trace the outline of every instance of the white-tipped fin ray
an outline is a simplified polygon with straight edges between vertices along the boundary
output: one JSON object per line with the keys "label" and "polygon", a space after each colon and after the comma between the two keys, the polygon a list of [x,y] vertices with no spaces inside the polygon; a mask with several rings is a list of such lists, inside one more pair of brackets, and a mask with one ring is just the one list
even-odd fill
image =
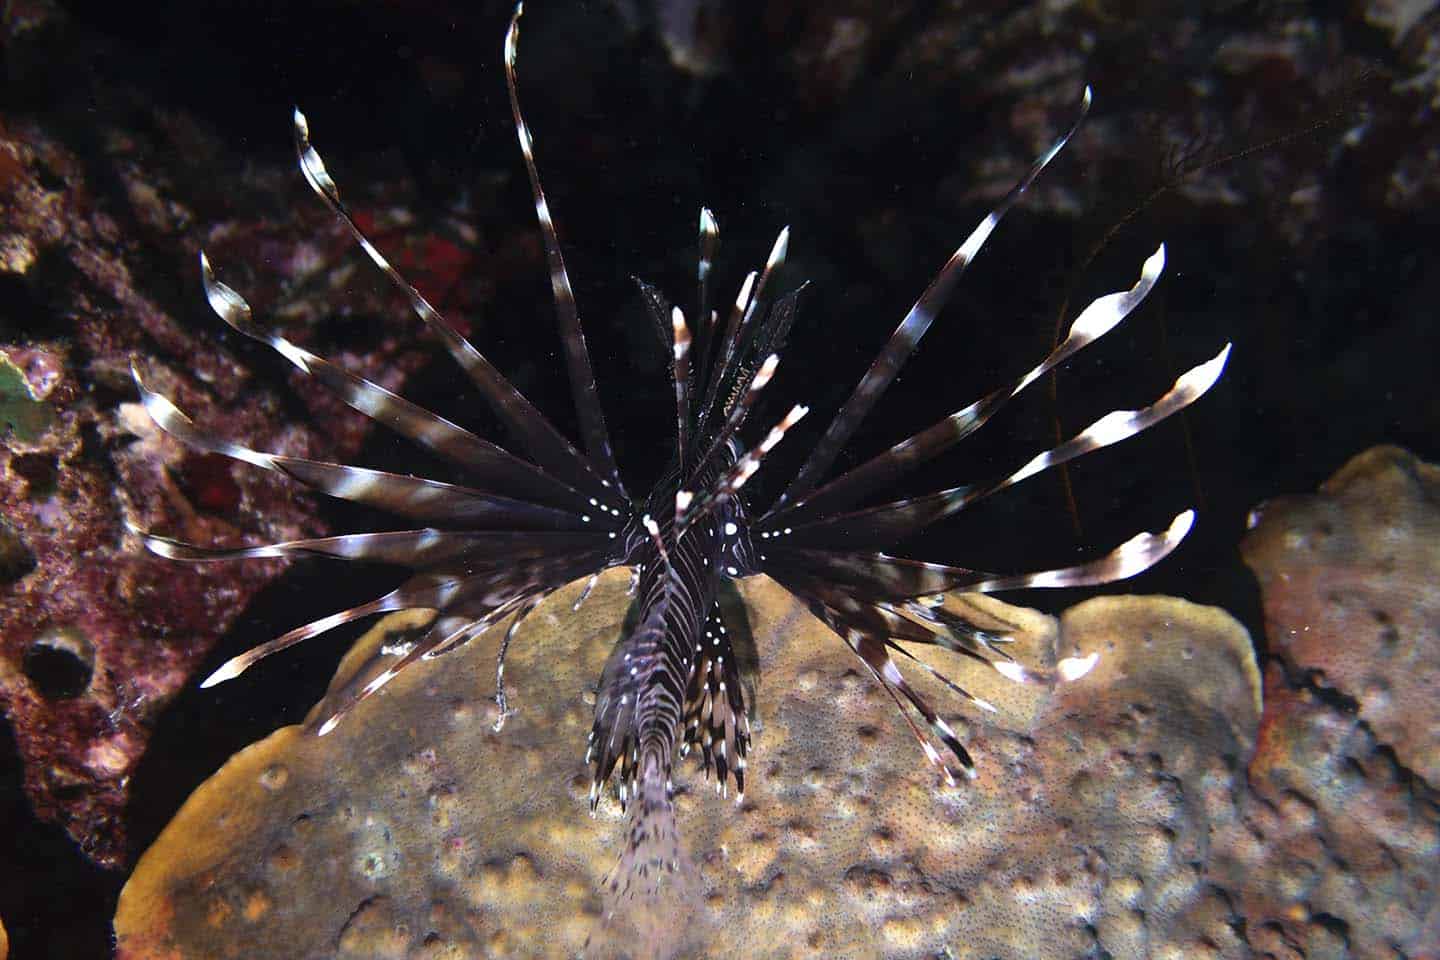
{"label": "white-tipped fin ray", "polygon": [[1006,387],[1002,387],[841,475],[789,507],[772,512],[765,526],[787,526],[847,507],[883,486],[891,484],[909,470],[941,454],[980,428],[1008,401],[1045,374],[1111,330],[1142,303],[1158,281],[1165,265],[1165,249],[1163,243],[1143,264],[1139,279],[1130,289],[1102,296],[1086,307],[1074,321],[1065,339],[1043,360]]}
{"label": "white-tipped fin ray", "polygon": [[1037,158],[1030,169],[960,245],[900,323],[858,384],[777,504],[781,506],[801,500],[818,484],[859,425],[897,375],[952,294],[956,285],[997,225],[1077,131],[1089,110],[1093,98],[1088,84],[1084,90],[1080,109],[1070,128]]}

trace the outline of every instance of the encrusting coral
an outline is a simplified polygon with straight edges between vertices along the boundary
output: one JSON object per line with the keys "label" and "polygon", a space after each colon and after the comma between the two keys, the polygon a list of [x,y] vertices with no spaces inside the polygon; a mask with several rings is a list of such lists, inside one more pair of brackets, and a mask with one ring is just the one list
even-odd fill
{"label": "encrusting coral", "polygon": [[[1224,612],[1168,598],[1101,597],[1074,608],[1059,620],[985,599],[950,597],[972,615],[1014,625],[1016,655],[1037,677],[1063,657],[1099,653],[1092,674],[1071,684],[1013,684],[987,670],[958,679],[998,709],[980,721],[972,711],[950,717],[976,750],[979,779],[953,788],[908,748],[888,700],[843,645],[783,590],[761,577],[742,584],[763,684],[755,693],[757,738],[749,790],[735,813],[686,765],[678,805],[690,863],[671,883],[701,894],[605,902],[599,894],[623,838],[618,807],[608,798],[600,807],[601,830],[584,815],[588,778],[581,754],[591,709],[583,695],[609,651],[624,616],[626,575],[612,570],[575,615],[578,582],[547,601],[520,628],[506,665],[518,712],[494,732],[493,657],[503,629],[397,678],[326,737],[292,726],[243,751],[197,791],[141,862],[122,895],[116,922],[120,957],[233,956],[573,956],[589,943],[585,956],[891,956],[1076,957],[1102,948],[1117,957],[1241,955],[1233,907],[1203,870],[1215,823],[1239,822],[1245,769],[1260,721],[1260,688],[1248,634]],[[366,635],[340,666],[330,697],[353,682],[356,667],[407,623],[402,613]]]}

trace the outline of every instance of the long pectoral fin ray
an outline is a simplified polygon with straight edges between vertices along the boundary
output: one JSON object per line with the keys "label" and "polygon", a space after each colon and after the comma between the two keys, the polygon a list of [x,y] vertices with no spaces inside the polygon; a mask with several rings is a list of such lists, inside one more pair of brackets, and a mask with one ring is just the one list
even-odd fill
{"label": "long pectoral fin ray", "polygon": [[552,424],[479,350],[448,323],[440,312],[402,276],[366,235],[340,197],[339,190],[310,139],[308,121],[297,108],[293,120],[296,148],[302,173],[310,187],[346,226],[366,255],[407,298],[414,312],[440,339],[446,350],[476,385],[491,408],[538,464],[580,489],[596,495],[605,495],[604,485],[589,463]]}

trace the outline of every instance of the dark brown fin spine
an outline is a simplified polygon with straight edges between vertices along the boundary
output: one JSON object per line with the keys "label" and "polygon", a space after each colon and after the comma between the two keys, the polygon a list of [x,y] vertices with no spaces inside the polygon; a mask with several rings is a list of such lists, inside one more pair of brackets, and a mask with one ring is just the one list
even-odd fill
{"label": "dark brown fin spine", "polygon": [[[765,439],[738,459],[733,467],[719,478],[706,490],[697,496],[690,491],[681,491],[677,498],[677,537],[683,535],[687,528],[702,521],[721,505],[734,496],[758,469],[763,459],[783,438],[786,432],[807,415],[810,408],[797,404],[770,430]],[[686,506],[681,506],[682,499]]]}
{"label": "dark brown fin spine", "polygon": [[[311,490],[421,520],[442,521],[453,525],[521,530],[584,530],[592,528],[584,514],[430,479],[329,462],[259,452],[201,430],[167,398],[147,388],[137,371],[132,372],[144,407],[161,428],[192,447],[237,459],[287,476]],[[613,527],[599,510],[594,519],[601,530]],[[564,502],[572,502],[572,492],[561,486]]]}
{"label": "dark brown fin spine", "polygon": [[[234,330],[266,344],[339,397],[350,407],[405,437],[476,473],[488,487],[502,494],[568,505],[584,505],[585,496],[565,482],[444,418],[293,343],[256,322],[249,304],[239,293],[216,278],[207,256],[201,251],[202,282],[211,309]],[[156,413],[147,397],[146,406]]]}
{"label": "dark brown fin spine", "polygon": [[[709,351],[709,361],[703,399],[698,417],[702,434],[713,417],[724,415],[723,404],[727,387],[733,384],[746,353],[745,344],[756,317],[763,314],[764,306],[763,294],[773,273],[783,264],[788,251],[789,227],[784,227],[778,234],[762,271],[749,273],[740,288],[719,341]],[[765,348],[766,354],[774,348]]]}
{"label": "dark brown fin spine", "polygon": [[697,352],[702,366],[714,339],[714,320],[710,305],[710,278],[719,244],[719,226],[712,212],[706,207],[702,207],[699,217],[699,251],[697,259],[697,310],[696,321],[698,348]]}
{"label": "dark brown fin spine", "polygon": [[[1232,347],[1228,343],[1216,356],[1181,375],[1167,392],[1149,406],[1136,410],[1117,410],[1107,414],[1065,442],[1032,458],[1017,470],[988,484],[955,487],[929,494],[828,517],[789,528],[784,534],[786,540],[800,546],[863,545],[868,548],[883,548],[904,539],[986,497],[1050,468],[1136,435],[1201,398],[1214,384],[1222,373]],[[759,524],[762,532],[771,526],[768,520]]]}
{"label": "dark brown fin spine", "polygon": [[1195,513],[1189,509],[1175,516],[1166,530],[1158,534],[1141,532],[1101,557],[1073,566],[1030,573],[1001,574],[877,554],[866,554],[787,546],[782,539],[769,549],[767,568],[829,580],[858,596],[889,600],[905,600],[957,590],[988,593],[1024,589],[1080,587],[1106,584],[1133,577],[1164,559],[1177,547],[1192,527]]}
{"label": "dark brown fin spine", "polygon": [[388,564],[424,569],[463,561],[468,569],[479,570],[492,565],[497,555],[504,555],[506,563],[539,558],[569,555],[576,551],[603,548],[607,538],[603,533],[560,533],[529,531],[455,531],[429,528],[354,534],[282,542],[250,547],[224,548],[209,547],[140,531],[150,551],[178,560],[198,562],[246,559],[317,557]]}
{"label": "dark brown fin spine", "polygon": [[691,445],[689,404],[691,335],[681,308],[673,306],[671,313],[672,337],[672,376],[676,406],[677,432],[677,461],[683,469],[687,463],[687,453]]}

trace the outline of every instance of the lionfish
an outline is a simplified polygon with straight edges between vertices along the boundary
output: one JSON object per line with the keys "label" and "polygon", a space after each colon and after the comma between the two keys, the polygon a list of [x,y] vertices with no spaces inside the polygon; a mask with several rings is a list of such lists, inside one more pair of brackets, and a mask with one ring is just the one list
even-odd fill
{"label": "lionfish", "polygon": [[[680,860],[672,775],[678,757],[696,747],[706,775],[743,795],[751,731],[737,658],[716,597],[724,581],[765,574],[781,584],[837,635],[896,705],[928,759],[950,784],[975,775],[972,758],[951,727],[908,681],[896,660],[924,670],[978,709],[995,709],[911,654],[903,644],[932,644],[979,662],[1018,683],[1032,678],[1004,648],[1011,640],[935,602],[947,590],[988,592],[1103,584],[1136,575],[1168,556],[1189,531],[1194,511],[1181,512],[1161,534],[1142,532],[1098,559],[1060,569],[1008,576],[893,556],[883,550],[1011,484],[1141,432],[1200,398],[1221,375],[1231,346],[1184,374],[1153,405],[1111,413],[1000,479],[866,506],[902,475],[956,445],[1027,386],[1112,329],[1148,297],[1165,265],[1163,244],[1145,261],[1135,285],[1090,302],[1048,355],[1025,374],[833,478],[826,476],[851,437],[909,358],[992,231],[1076,132],[1092,101],[1086,86],[1077,118],[961,243],[904,317],[779,497],[763,511],[746,502],[744,486],[808,408],[796,404],[752,446],[739,439],[757,400],[773,377],[795,316],[798,290],[768,301],[770,280],[787,255],[788,228],[781,230],[762,269],[747,274],[733,303],[711,305],[710,275],[720,230],[710,209],[699,214],[698,303],[692,320],[654,287],[640,282],[641,297],[670,356],[676,420],[673,458],[645,497],[628,495],[613,454],[562,249],[537,169],[533,137],[521,113],[515,68],[522,5],[515,6],[502,52],[510,104],[540,226],[583,449],[577,448],[400,274],[360,229],[314,145],[303,113],[292,115],[299,163],[304,178],[472,380],[515,443],[507,450],[285,339],[256,321],[245,298],[218,279],[202,251],[201,275],[208,304],[232,329],[267,344],[355,409],[464,469],[465,485],[255,450],[202,431],[172,402],[134,377],[145,408],[161,428],[188,445],[283,474],[307,488],[409,517],[414,527],[220,550],[136,530],[155,554],[186,561],[316,556],[402,565],[413,574],[388,594],[291,630],[224,663],[201,686],[230,680],[264,658],[346,623],[384,612],[420,608],[435,614],[419,637],[384,651],[394,661],[346,696],[315,730],[323,737],[352,709],[412,664],[453,650],[508,618],[496,668],[497,731],[509,711],[504,686],[504,653],[528,613],[557,588],[617,565],[631,568],[632,613],[600,676],[587,752],[592,815],[611,777],[629,821],[623,851],[609,882],[613,893],[654,888]],[[1062,660],[1053,679],[1074,679],[1095,660]]]}

